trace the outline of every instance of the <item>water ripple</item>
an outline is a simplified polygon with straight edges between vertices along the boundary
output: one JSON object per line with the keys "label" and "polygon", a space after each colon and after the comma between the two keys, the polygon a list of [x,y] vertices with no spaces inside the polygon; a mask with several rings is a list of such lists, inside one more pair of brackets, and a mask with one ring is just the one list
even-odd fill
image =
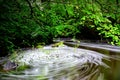
{"label": "water ripple", "polygon": [[27,69],[23,71],[19,74],[3,74],[1,80],[97,80],[95,79],[100,73],[100,66],[107,67],[108,67],[103,61],[104,59],[109,60],[109,57],[105,55],[101,54],[97,52],[81,49],[69,47],[68,46],[60,47],[53,48],[49,46],[46,47],[42,49],[38,49],[30,50],[19,52],[17,57],[16,57],[14,61],[18,62],[19,64],[20,65],[24,63],[24,64],[32,66],[32,68],[28,69]]}

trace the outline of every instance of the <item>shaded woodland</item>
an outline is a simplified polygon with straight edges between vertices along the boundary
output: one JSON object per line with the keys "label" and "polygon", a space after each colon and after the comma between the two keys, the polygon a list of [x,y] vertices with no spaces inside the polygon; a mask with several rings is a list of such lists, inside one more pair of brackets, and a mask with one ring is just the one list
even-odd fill
{"label": "shaded woodland", "polygon": [[108,40],[108,44],[109,43],[113,45],[120,45],[120,1],[118,0],[0,0],[0,56],[3,56],[13,52],[16,49],[22,48],[35,47],[38,45],[44,45],[52,43],[53,39],[56,38],[63,37],[68,38],[66,37],[82,39],[95,40]]}

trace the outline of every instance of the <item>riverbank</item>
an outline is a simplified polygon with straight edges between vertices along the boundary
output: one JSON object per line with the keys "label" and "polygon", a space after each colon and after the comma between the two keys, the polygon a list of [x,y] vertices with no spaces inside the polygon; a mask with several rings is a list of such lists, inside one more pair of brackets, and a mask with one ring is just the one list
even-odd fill
{"label": "riverbank", "polygon": [[106,41],[96,40],[73,40],[70,38],[62,38],[54,40],[54,42],[58,42],[63,41],[64,43],[65,44],[69,46],[73,47],[77,45],[78,48],[81,48],[95,51],[102,53],[106,53],[106,52],[110,54],[115,53],[113,54],[118,53],[120,54],[120,46],[116,46],[108,44]]}

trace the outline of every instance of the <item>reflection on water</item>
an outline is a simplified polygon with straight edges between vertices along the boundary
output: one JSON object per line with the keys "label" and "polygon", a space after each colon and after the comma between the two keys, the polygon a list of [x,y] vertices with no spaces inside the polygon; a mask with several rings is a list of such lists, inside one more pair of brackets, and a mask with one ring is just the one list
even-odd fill
{"label": "reflection on water", "polygon": [[[100,53],[88,50],[81,49],[69,47],[68,46],[58,47],[54,47],[48,46],[41,49],[28,50],[20,52],[19,52],[17,57],[16,57],[14,61],[20,64],[19,65],[25,64],[31,66],[31,67],[25,70],[21,71],[17,71],[17,70],[11,73],[7,72],[1,72],[0,76],[0,80],[115,80],[115,78],[113,79],[111,79],[108,77],[112,75],[108,73],[111,71],[112,72],[110,73],[115,72],[111,70],[112,66],[115,71],[114,64],[118,64],[110,61],[111,59],[111,58],[105,55],[101,54]],[[108,74],[105,77],[104,73]],[[110,64],[109,64],[110,62],[112,63]],[[117,76],[116,79],[117,80]]]}

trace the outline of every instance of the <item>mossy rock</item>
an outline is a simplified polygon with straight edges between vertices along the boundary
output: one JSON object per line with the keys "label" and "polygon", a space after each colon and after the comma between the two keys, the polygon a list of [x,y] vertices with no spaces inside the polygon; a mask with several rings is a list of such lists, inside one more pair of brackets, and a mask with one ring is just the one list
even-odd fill
{"label": "mossy rock", "polygon": [[19,71],[23,71],[27,69],[30,69],[31,67],[31,66],[24,64],[20,65],[19,65],[16,70]]}
{"label": "mossy rock", "polygon": [[64,42],[62,41],[59,42],[54,44],[53,43],[52,47],[57,47],[64,46]]}

